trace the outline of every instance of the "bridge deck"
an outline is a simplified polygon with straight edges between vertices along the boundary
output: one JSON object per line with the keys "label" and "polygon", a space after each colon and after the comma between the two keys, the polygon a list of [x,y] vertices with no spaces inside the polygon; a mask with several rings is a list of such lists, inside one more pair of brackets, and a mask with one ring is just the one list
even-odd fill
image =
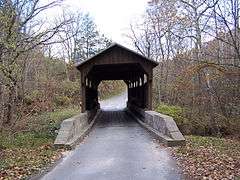
{"label": "bridge deck", "polygon": [[96,124],[92,131],[82,144],[79,145],[75,150],[53,169],[53,170],[42,178],[46,180],[62,180],[60,179],[69,180],[114,180],[153,180],[174,179],[172,180],[180,179],[180,173],[178,172],[174,162],[169,155],[168,151],[155,142],[146,130],[141,127],[130,117],[123,111],[104,111],[100,119],[98,119]]}

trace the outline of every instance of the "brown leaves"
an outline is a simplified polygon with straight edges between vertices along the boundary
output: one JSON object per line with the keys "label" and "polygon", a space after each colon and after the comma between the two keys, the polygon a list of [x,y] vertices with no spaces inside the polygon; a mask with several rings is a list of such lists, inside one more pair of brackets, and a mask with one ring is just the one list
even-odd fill
{"label": "brown leaves", "polygon": [[[177,159],[177,164],[182,168],[183,172],[186,177],[190,177],[192,179],[233,179],[240,176],[240,172],[239,165],[240,160],[239,151],[237,151],[234,148],[233,151],[220,151],[218,147],[213,145],[212,146],[208,144],[204,145],[197,146],[195,141],[199,140],[189,137],[187,137],[187,143],[186,147],[178,147],[172,149],[173,156]],[[223,143],[222,146],[229,145]],[[233,143],[240,143],[239,141]],[[224,147],[227,148],[232,148],[230,147]]]}
{"label": "brown leaves", "polygon": [[7,179],[24,179],[31,175],[32,174],[37,172],[42,168],[48,164],[54,162],[60,158],[63,150],[62,149],[56,150],[50,145],[49,144],[45,144],[37,148],[31,149],[26,148],[8,149],[4,150],[3,149],[4,153],[3,159],[0,160],[5,162],[3,167],[0,166],[0,180]]}

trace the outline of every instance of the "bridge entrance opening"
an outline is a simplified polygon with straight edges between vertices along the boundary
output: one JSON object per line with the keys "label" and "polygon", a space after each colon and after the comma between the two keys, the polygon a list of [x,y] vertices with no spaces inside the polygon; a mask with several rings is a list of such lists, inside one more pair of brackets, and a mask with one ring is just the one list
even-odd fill
{"label": "bridge entrance opening", "polygon": [[98,95],[98,89],[99,85],[102,81],[111,80],[122,80],[126,84],[127,88],[127,108],[133,109],[138,109],[138,108],[151,110],[152,106],[152,84],[153,68],[159,64],[137,53],[118,44],[113,44],[113,45],[96,55],[87,60],[84,61],[77,65],[77,67],[81,74],[81,94],[82,112],[88,111],[95,112],[100,108],[99,100]]}
{"label": "bridge entrance opening", "polygon": [[127,105],[127,87],[124,81],[120,80],[109,80],[107,81],[101,81],[101,82],[98,87],[98,100],[100,104],[100,108],[104,110],[115,110],[113,111],[125,109]]}

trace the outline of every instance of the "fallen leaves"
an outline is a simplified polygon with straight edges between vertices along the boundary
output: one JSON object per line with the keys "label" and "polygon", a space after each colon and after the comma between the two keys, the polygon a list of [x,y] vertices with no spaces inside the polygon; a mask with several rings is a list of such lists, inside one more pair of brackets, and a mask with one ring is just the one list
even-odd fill
{"label": "fallen leaves", "polygon": [[172,148],[172,155],[177,159],[177,163],[182,169],[185,176],[191,179],[217,179],[215,180],[222,179],[231,179],[240,178],[240,143],[238,140],[232,141],[234,140],[220,139],[219,137],[219,143],[217,143],[218,139],[216,138],[208,140],[208,137],[204,137],[196,138],[193,136],[186,136],[187,142],[186,147],[178,147]]}
{"label": "fallen leaves", "polygon": [[0,180],[21,179],[25,179],[32,174],[37,172],[48,164],[52,163],[61,158],[63,149],[61,149],[55,150],[50,144],[46,144],[37,148],[29,149],[30,148],[25,148],[7,149],[1,150],[2,156],[0,167]]}

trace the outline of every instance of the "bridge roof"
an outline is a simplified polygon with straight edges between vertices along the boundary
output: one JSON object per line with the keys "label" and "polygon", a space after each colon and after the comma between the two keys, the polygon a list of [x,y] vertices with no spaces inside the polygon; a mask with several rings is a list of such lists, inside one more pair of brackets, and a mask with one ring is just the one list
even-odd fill
{"label": "bridge roof", "polygon": [[112,50],[116,48],[119,49],[126,51],[129,53],[130,53],[136,56],[137,58],[138,56],[139,61],[144,61],[149,64],[153,67],[156,67],[158,64],[159,63],[155,61],[140,54],[121,45],[117,43],[114,43],[107,48],[101,51],[95,55],[91,57],[88,59],[76,64],[77,69],[81,69],[82,66],[89,63],[90,62],[92,62],[96,60],[100,56],[112,51],[113,52]]}

